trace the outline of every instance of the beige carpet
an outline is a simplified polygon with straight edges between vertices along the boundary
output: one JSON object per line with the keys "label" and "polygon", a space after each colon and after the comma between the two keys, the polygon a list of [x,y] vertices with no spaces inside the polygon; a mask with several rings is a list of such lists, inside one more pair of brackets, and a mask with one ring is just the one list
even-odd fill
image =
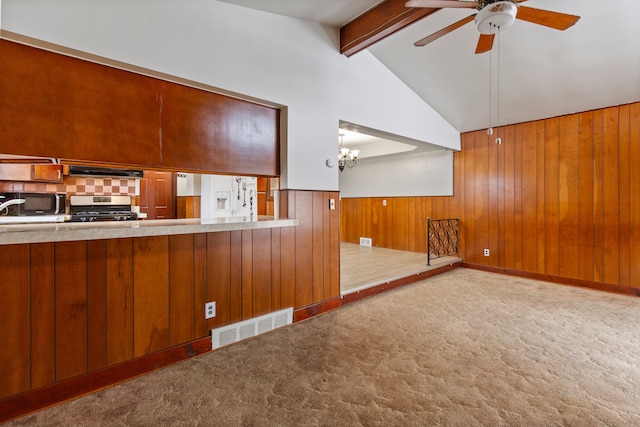
{"label": "beige carpet", "polygon": [[381,426],[469,425],[506,426],[623,426],[640,425],[640,299],[463,269],[458,269],[444,275],[382,294],[254,339],[204,355],[89,396],[17,420],[9,425],[138,426]]}

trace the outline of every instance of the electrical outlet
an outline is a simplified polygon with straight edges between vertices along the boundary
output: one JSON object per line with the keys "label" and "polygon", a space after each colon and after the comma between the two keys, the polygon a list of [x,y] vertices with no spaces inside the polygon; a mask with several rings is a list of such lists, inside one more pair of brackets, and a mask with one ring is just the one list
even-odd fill
{"label": "electrical outlet", "polygon": [[215,318],[216,314],[216,302],[214,301],[212,302],[205,303],[205,319]]}
{"label": "electrical outlet", "polygon": [[485,257],[489,257],[490,255],[490,250],[488,249],[484,249],[483,253]]}
{"label": "electrical outlet", "polygon": [[386,198],[384,201],[383,199],[383,206],[386,206],[387,204]]}

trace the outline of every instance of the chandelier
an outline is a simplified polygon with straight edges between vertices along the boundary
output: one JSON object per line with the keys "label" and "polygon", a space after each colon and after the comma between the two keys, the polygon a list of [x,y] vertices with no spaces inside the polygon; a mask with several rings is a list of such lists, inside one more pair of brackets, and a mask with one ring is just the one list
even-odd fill
{"label": "chandelier", "polygon": [[341,173],[344,169],[346,165],[351,168],[356,164],[359,154],[359,150],[351,150],[347,148],[343,147],[343,138],[344,134],[340,132],[339,137],[339,143],[338,162],[338,166]]}

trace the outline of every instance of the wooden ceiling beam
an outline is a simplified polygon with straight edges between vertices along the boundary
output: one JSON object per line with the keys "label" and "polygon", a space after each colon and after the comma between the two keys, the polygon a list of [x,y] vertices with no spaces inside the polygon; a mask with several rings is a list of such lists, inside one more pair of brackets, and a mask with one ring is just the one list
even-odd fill
{"label": "wooden ceiling beam", "polygon": [[405,7],[406,0],[386,0],[340,28],[340,52],[348,57],[367,48],[375,43],[392,34],[425,17],[439,10],[438,8],[413,8]]}

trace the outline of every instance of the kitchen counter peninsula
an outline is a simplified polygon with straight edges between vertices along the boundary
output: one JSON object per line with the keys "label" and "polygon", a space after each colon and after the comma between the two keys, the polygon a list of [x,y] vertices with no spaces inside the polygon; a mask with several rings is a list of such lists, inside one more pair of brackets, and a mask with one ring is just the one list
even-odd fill
{"label": "kitchen counter peninsula", "polygon": [[81,222],[45,223],[0,225],[0,245],[90,240],[187,234],[286,227],[299,225],[299,219],[279,219],[269,216],[258,216],[257,219],[248,217],[207,218],[172,219],[127,221]]}

